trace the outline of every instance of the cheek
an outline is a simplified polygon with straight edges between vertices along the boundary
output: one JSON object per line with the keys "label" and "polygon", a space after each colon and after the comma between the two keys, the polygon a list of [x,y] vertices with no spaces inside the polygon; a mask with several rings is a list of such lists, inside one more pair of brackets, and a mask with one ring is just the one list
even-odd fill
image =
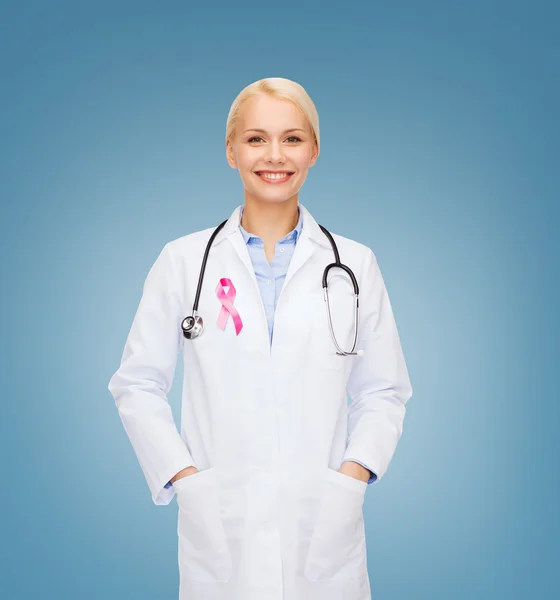
{"label": "cheek", "polygon": [[244,183],[249,184],[252,182],[254,183],[255,176],[253,172],[255,168],[256,161],[253,159],[245,156],[239,158],[237,165],[238,170],[240,176]]}
{"label": "cheek", "polygon": [[257,149],[246,146],[241,145],[237,150],[236,155],[236,161],[238,168],[242,171],[251,171],[254,165],[259,158],[259,153],[255,151]]}
{"label": "cheek", "polygon": [[297,167],[299,171],[304,172],[308,170],[312,155],[310,149],[306,148],[301,148],[296,151],[290,158],[292,163]]}

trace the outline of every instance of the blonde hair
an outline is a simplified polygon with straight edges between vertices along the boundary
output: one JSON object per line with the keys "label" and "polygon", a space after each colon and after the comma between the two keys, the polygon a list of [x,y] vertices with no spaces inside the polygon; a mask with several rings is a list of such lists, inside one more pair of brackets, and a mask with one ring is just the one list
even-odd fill
{"label": "blonde hair", "polygon": [[314,139],[317,144],[317,157],[320,150],[319,119],[318,113],[313,102],[303,87],[290,79],[278,78],[267,78],[256,81],[245,87],[238,95],[233,102],[227,117],[226,128],[226,142],[233,143],[240,109],[244,101],[251,97],[261,94],[267,94],[272,97],[280,99],[286,99],[292,101],[301,112],[310,124]]}

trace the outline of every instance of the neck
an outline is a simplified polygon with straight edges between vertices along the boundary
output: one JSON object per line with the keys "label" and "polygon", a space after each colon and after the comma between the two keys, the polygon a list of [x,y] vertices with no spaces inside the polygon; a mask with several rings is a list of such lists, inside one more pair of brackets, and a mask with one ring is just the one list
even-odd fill
{"label": "neck", "polygon": [[261,202],[246,198],[245,201],[241,223],[242,227],[248,232],[262,238],[265,243],[275,243],[295,228],[299,219],[297,197],[288,201],[275,203]]}

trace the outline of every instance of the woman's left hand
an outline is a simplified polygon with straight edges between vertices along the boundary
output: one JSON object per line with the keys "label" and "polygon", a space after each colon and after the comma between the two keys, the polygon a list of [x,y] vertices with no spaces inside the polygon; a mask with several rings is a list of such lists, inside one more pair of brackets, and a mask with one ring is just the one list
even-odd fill
{"label": "woman's left hand", "polygon": [[371,472],[360,464],[353,461],[348,461],[343,463],[339,469],[339,472],[364,482],[368,482],[371,476]]}

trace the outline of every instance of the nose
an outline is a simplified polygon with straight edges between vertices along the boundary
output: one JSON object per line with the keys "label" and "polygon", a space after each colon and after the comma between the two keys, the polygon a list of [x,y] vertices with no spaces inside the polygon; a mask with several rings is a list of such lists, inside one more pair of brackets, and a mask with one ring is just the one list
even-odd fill
{"label": "nose", "polygon": [[266,147],[265,158],[267,162],[274,163],[284,163],[285,161],[284,153],[280,142],[276,140],[272,140]]}

